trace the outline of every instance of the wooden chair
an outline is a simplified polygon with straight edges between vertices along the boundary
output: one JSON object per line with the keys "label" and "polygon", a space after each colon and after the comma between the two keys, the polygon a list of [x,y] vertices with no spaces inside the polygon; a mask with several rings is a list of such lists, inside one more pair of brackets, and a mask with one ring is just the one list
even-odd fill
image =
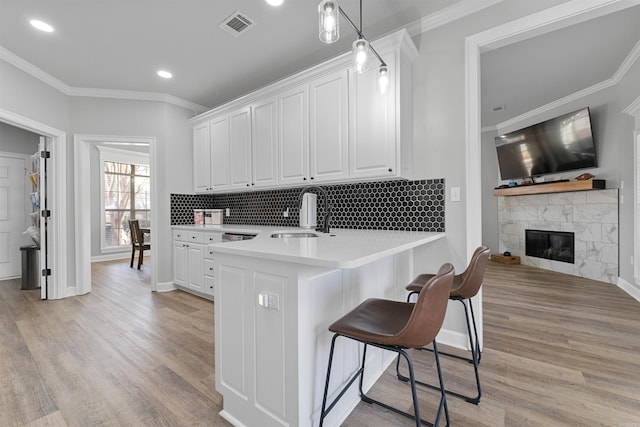
{"label": "wooden chair", "polygon": [[137,269],[140,269],[143,262],[144,250],[150,250],[151,248],[150,243],[145,243],[143,234],[140,229],[138,220],[130,220],[129,222],[132,248],[132,251],[130,267],[133,268],[134,256],[135,256],[136,248],[139,252]]}

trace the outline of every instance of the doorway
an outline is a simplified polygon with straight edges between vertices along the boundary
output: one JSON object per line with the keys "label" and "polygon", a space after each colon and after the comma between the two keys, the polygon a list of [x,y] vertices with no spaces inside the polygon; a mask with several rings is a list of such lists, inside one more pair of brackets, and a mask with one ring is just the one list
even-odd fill
{"label": "doorway", "polygon": [[[21,277],[21,264],[19,248],[25,246],[29,243],[28,239],[23,233],[29,225],[27,219],[28,184],[27,184],[28,176],[26,172],[29,156],[14,152],[0,151],[0,280],[16,278]],[[1,144],[0,149],[6,149],[5,144]]]}
{"label": "doorway", "polygon": [[[149,173],[152,178],[155,172],[156,158],[155,137],[129,137],[105,135],[74,135],[74,160],[76,181],[75,182],[75,200],[76,230],[92,230],[91,215],[86,214],[92,211],[91,194],[95,193],[95,189],[91,184],[92,169],[91,154],[92,148],[98,145],[103,145],[125,147],[144,146],[148,147]],[[79,284],[82,284],[82,293],[91,292],[91,264],[92,242],[91,233],[84,233],[76,232],[76,275]],[[151,250],[151,291],[157,291],[157,251]],[[150,181],[151,201],[151,212],[157,212],[156,179]],[[151,221],[150,228],[151,236],[156,235],[156,221]]]}
{"label": "doorway", "polygon": [[66,190],[66,133],[62,131],[7,110],[0,109],[0,123],[40,135],[47,143],[50,156],[48,160],[49,167],[47,184],[48,194],[48,209],[51,215],[46,219],[48,230],[48,245],[49,249],[45,262],[41,262],[41,265],[49,265],[49,276],[46,276],[46,286],[41,286],[41,299],[57,299],[75,295],[76,289],[68,280],[68,254],[69,250],[67,234],[67,220],[66,207],[67,203]]}

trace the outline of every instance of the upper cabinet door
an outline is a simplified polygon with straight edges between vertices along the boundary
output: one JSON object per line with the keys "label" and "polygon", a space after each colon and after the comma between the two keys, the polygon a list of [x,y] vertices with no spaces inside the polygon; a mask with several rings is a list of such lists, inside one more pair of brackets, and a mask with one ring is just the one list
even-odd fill
{"label": "upper cabinet door", "polygon": [[193,179],[195,192],[207,192],[211,190],[211,177],[210,173],[211,167],[210,163],[211,159],[210,130],[209,121],[193,127]]}
{"label": "upper cabinet door", "polygon": [[309,170],[308,171],[309,159],[308,147],[309,137],[308,87],[306,84],[283,92],[278,98],[278,112],[279,128],[278,147],[279,155],[278,180],[280,184],[299,184],[308,182]]}
{"label": "upper cabinet door", "polygon": [[277,106],[275,97],[271,97],[254,103],[252,107],[252,137],[253,179],[252,183],[257,187],[274,186],[278,183],[278,168],[277,125]]}
{"label": "upper cabinet door", "polygon": [[230,150],[230,183],[232,189],[245,189],[251,186],[251,118],[250,107],[248,106],[229,114]]}
{"label": "upper cabinet door", "polygon": [[230,188],[229,148],[229,120],[226,114],[210,120],[211,138],[211,184],[212,190],[224,190]]}
{"label": "upper cabinet door", "polygon": [[348,166],[348,72],[344,70],[312,81],[310,85],[310,137],[309,145],[310,171],[310,179],[314,182],[333,181],[346,179],[349,175]]}
{"label": "upper cabinet door", "polygon": [[[381,94],[376,88],[378,72],[377,66],[362,74],[351,72],[350,79],[350,148],[349,152],[350,178],[392,177],[399,175],[397,160],[400,153],[399,143],[396,139],[396,123],[398,119],[395,101],[395,86],[393,76],[390,80],[389,88],[385,94]],[[384,58],[392,73],[398,73],[393,55]]]}

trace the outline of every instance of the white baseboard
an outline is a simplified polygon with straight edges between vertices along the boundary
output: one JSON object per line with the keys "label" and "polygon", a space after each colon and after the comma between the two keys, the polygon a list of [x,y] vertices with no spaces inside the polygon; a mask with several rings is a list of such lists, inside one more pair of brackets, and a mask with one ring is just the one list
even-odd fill
{"label": "white baseboard", "polygon": [[100,262],[116,260],[125,259],[130,259],[132,253],[128,252],[114,252],[116,253],[112,253],[94,256],[91,257],[91,262]]}
{"label": "white baseboard", "polygon": [[156,291],[159,292],[167,292],[176,290],[177,288],[173,282],[168,282],[160,283],[161,282],[157,283],[157,287]]}
{"label": "white baseboard", "polygon": [[638,301],[640,301],[640,287],[628,282],[625,280],[619,277],[618,279],[617,286]]}
{"label": "white baseboard", "polygon": [[7,280],[18,279],[22,277],[21,275],[18,275],[16,276],[0,277],[0,281]]}
{"label": "white baseboard", "polygon": [[461,333],[456,331],[445,329],[441,329],[436,338],[437,343],[446,345],[468,351],[470,350],[469,344],[469,340],[466,333]]}

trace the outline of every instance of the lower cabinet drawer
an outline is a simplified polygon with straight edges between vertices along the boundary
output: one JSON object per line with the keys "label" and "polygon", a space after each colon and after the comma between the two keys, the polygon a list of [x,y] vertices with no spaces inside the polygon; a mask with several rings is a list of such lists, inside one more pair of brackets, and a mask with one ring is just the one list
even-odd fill
{"label": "lower cabinet drawer", "polygon": [[204,284],[203,293],[213,296],[214,292],[214,277],[204,275]]}
{"label": "lower cabinet drawer", "polygon": [[214,275],[214,260],[210,259],[205,259],[204,262],[204,275],[213,277]]}

